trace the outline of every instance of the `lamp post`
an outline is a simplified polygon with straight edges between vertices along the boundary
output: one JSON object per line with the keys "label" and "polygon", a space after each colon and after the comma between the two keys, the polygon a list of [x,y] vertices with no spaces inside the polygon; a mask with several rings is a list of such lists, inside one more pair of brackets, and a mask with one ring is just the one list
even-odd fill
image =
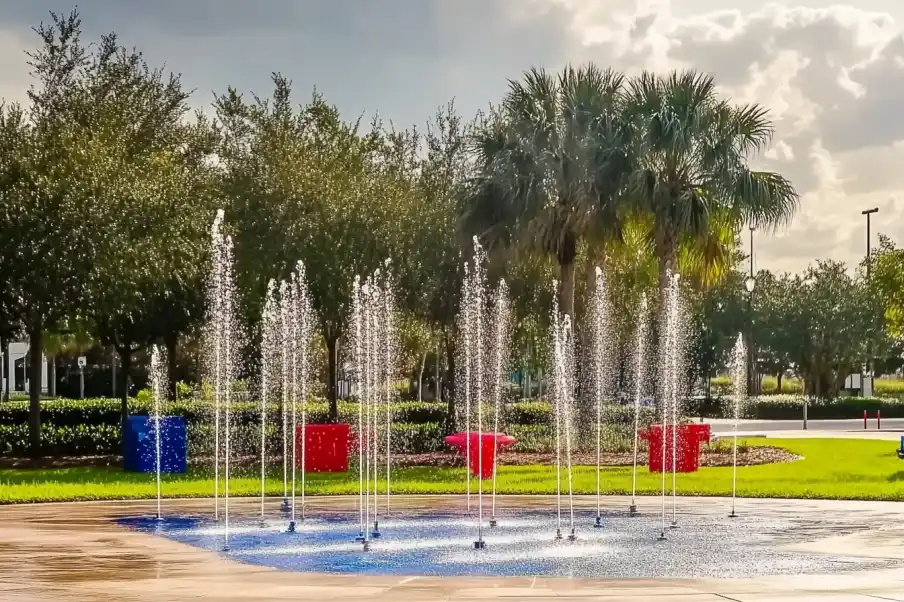
{"label": "lamp post", "polygon": [[[866,261],[867,283],[869,288],[871,284],[871,215],[879,211],[878,207],[861,211],[862,215],[866,216]],[[872,394],[873,361],[872,346],[872,335],[868,340],[867,366],[866,370],[867,374],[863,376],[869,379],[870,384],[868,394]],[[867,393],[865,380],[861,378],[861,395]]]}
{"label": "lamp post", "polygon": [[747,394],[750,396],[756,393],[754,385],[754,348],[752,335],[753,333],[753,317],[752,298],[756,285],[756,281],[754,275],[754,266],[753,237],[754,227],[750,225],[750,246],[749,269],[749,275],[745,282],[745,287],[748,293],[747,300],[747,306],[749,325],[747,340]]}

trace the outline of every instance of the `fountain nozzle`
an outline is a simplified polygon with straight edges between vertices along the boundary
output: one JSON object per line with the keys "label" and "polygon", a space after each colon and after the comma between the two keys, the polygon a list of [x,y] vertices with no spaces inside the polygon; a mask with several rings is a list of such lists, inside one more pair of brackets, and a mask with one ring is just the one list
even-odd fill
{"label": "fountain nozzle", "polygon": [[495,527],[498,525],[497,521],[495,517],[492,517],[489,522],[489,526],[491,527]]}
{"label": "fountain nozzle", "polygon": [[289,523],[287,531],[289,533],[295,533],[296,529],[296,522],[293,520],[289,522]]}
{"label": "fountain nozzle", "polygon": [[561,540],[562,538],[562,534],[561,529],[557,529],[556,532],[555,539],[557,540]]}
{"label": "fountain nozzle", "polygon": [[485,549],[485,541],[481,539],[480,539],[474,542],[474,549]]}
{"label": "fountain nozzle", "polygon": [[601,516],[598,515],[597,517],[596,515],[594,527],[597,528],[602,528],[603,524],[602,526]]}
{"label": "fountain nozzle", "polygon": [[576,540],[576,536],[574,528],[573,530],[572,528],[568,538],[569,541],[574,541]]}
{"label": "fountain nozzle", "polygon": [[373,529],[371,533],[372,538],[377,538],[381,537],[381,534],[379,530],[379,526],[378,521],[374,521]]}

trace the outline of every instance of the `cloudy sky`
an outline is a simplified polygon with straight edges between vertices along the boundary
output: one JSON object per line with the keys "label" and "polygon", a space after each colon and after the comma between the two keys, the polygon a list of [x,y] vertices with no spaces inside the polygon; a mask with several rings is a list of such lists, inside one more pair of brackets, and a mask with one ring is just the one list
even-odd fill
{"label": "cloudy sky", "polygon": [[[757,233],[756,267],[797,271],[822,256],[856,263],[863,256],[865,244],[864,208],[880,207],[873,229],[904,243],[904,121],[899,114],[904,105],[904,4],[899,0],[861,0],[856,3],[796,0],[767,4],[759,0],[163,0],[152,1],[81,0],[80,8],[89,40],[114,29],[125,43],[143,49],[152,65],[165,63],[196,91],[192,103],[202,108],[229,85],[266,96],[271,72],[282,72],[293,80],[299,102],[305,100],[315,86],[349,117],[376,112],[400,126],[422,123],[453,96],[461,112],[469,115],[499,99],[508,79],[534,64],[551,68],[591,60],[631,72],[642,68],[661,69],[690,66],[713,73],[726,93],[740,101],[756,101],[770,107],[777,127],[776,144],[761,162],[791,177],[802,197],[802,208],[791,227],[779,233]],[[61,0],[0,0],[0,97],[22,99],[30,81],[23,52],[37,43],[31,27],[46,18],[48,10],[68,12],[74,3]]]}

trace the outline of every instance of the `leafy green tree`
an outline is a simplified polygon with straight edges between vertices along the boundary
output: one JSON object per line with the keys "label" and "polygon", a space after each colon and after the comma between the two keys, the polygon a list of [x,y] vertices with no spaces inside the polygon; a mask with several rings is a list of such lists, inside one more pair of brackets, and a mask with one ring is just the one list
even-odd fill
{"label": "leafy green tree", "polygon": [[344,332],[350,308],[353,278],[357,274],[365,275],[382,266],[398,240],[398,214],[407,204],[407,166],[414,160],[414,147],[405,135],[385,135],[376,124],[364,133],[358,123],[343,122],[337,110],[315,94],[308,104],[296,110],[291,103],[291,85],[287,79],[274,74],[274,91],[270,99],[255,98],[250,104],[232,89],[215,101],[224,136],[219,155],[225,170],[222,195],[232,201],[226,211],[235,235],[239,282],[248,323],[258,323],[267,280],[287,276],[299,259],[305,262],[313,304],[318,316],[327,351],[328,375],[327,391],[332,421],[338,418],[336,399],[339,341]]}
{"label": "leafy green tree", "polygon": [[[904,249],[899,249],[890,238],[880,234],[878,247],[871,252],[871,261],[870,286],[873,293],[881,300],[884,307],[885,320],[890,336],[899,340],[904,338]],[[861,272],[866,272],[865,260],[861,267]]]}
{"label": "leafy green tree", "polygon": [[577,69],[568,66],[557,77],[539,68],[525,72],[522,81],[512,81],[498,111],[486,118],[474,135],[473,150],[479,173],[472,179],[465,216],[466,229],[479,235],[490,247],[519,245],[555,257],[559,267],[560,303],[563,312],[574,315],[575,264],[581,242],[588,238],[604,239],[616,236],[619,229],[619,203],[625,179],[632,171],[631,130],[623,118],[622,105],[623,75],[589,64]]}
{"label": "leafy green tree", "polygon": [[397,259],[399,266],[399,299],[403,308],[425,323],[433,340],[438,341],[444,351],[447,370],[440,386],[445,388],[449,422],[446,426],[451,430],[455,416],[455,362],[457,335],[456,316],[460,299],[463,258],[463,249],[470,247],[470,242],[460,228],[459,220],[463,186],[471,169],[467,154],[467,136],[473,124],[465,123],[457,113],[452,102],[438,110],[418,141],[423,154],[415,170],[416,174],[407,210],[402,213],[399,226],[401,245]]}
{"label": "leafy green tree", "polygon": [[645,72],[627,85],[626,111],[634,126],[638,167],[632,175],[628,194],[652,220],[650,232],[659,268],[659,288],[666,288],[668,271],[677,269],[682,238],[704,239],[712,233],[714,220],[737,224],[749,223],[759,228],[772,228],[789,222],[798,205],[798,197],[791,183],[779,174],[752,170],[747,162],[768,147],[774,128],[765,109],[755,104],[736,106],[718,96],[713,78],[708,75],[687,71],[663,76]]}
{"label": "leafy green tree", "polygon": [[776,375],[778,391],[781,392],[782,380],[785,372],[793,367],[800,354],[800,349],[806,333],[801,331],[801,327],[805,324],[796,313],[801,310],[795,302],[795,290],[799,283],[795,278],[787,274],[776,276],[768,271],[760,271],[756,276],[756,287],[752,297],[754,314],[753,335],[759,372]]}
{"label": "leafy green tree", "polygon": [[2,146],[14,152],[4,152],[0,161],[3,201],[2,223],[0,227],[0,254],[6,264],[3,270],[17,316],[14,321],[22,324],[29,340],[29,430],[31,454],[40,454],[40,398],[43,334],[46,328],[60,322],[83,307],[87,298],[87,287],[104,235],[103,218],[111,209],[95,195],[103,180],[95,169],[97,152],[103,146],[92,134],[97,133],[94,121],[98,107],[103,105],[103,97],[88,95],[84,82],[86,75],[99,69],[98,61],[91,58],[81,40],[81,22],[76,11],[67,16],[51,13],[51,22],[35,28],[42,45],[29,55],[35,84],[29,92],[30,104],[27,111],[9,107],[4,117]]}
{"label": "leafy green tree", "polygon": [[706,382],[718,371],[725,369],[729,362],[731,352],[740,333],[747,340],[750,318],[748,314],[744,286],[744,274],[733,270],[721,282],[705,291],[691,291],[690,300],[692,312],[692,323],[689,366],[690,376],[694,379],[702,379]]}
{"label": "leafy green tree", "polygon": [[803,275],[794,279],[788,304],[791,315],[788,328],[798,339],[793,358],[798,374],[805,379],[808,393],[820,397],[837,395],[846,377],[853,372],[859,372],[865,363],[870,347],[876,348],[875,324],[881,319],[882,305],[871,294],[863,281],[851,276],[842,262],[820,261]]}

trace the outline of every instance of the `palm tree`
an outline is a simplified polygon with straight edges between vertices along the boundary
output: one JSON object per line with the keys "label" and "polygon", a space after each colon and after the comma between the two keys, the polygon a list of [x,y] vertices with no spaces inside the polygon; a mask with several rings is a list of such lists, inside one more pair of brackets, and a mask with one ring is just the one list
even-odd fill
{"label": "palm tree", "polygon": [[696,240],[698,249],[715,248],[705,242],[719,228],[713,228],[716,222],[740,224],[747,223],[758,228],[775,228],[788,223],[798,207],[798,196],[790,182],[777,173],[752,170],[747,163],[767,147],[772,138],[773,128],[767,110],[755,104],[737,106],[719,98],[712,77],[686,70],[661,77],[647,72],[632,80],[627,87],[626,112],[634,127],[638,168],[631,177],[630,194],[652,219],[651,236],[659,266],[659,287],[665,289],[669,272],[677,268],[682,239]]}
{"label": "palm tree", "polygon": [[464,230],[478,235],[487,247],[504,246],[555,256],[560,272],[560,307],[568,314],[574,314],[575,262],[581,240],[587,237],[611,238],[619,232],[619,197],[632,166],[630,129],[623,118],[622,104],[624,75],[589,64],[577,69],[568,66],[557,76],[535,68],[525,72],[522,81],[511,81],[500,107],[478,126],[472,141],[477,174],[468,182],[464,212]]}

